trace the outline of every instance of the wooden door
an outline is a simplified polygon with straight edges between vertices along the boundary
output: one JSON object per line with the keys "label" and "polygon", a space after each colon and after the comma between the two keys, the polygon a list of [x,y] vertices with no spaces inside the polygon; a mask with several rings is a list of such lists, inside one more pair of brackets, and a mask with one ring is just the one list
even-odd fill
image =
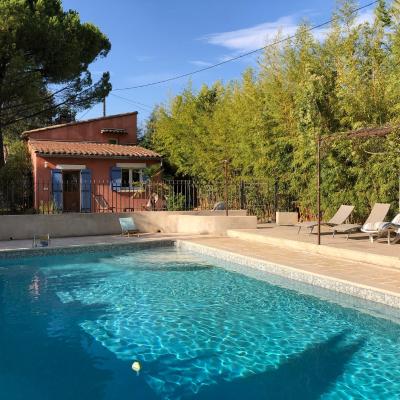
{"label": "wooden door", "polygon": [[63,171],[63,212],[80,212],[80,175],[79,171]]}

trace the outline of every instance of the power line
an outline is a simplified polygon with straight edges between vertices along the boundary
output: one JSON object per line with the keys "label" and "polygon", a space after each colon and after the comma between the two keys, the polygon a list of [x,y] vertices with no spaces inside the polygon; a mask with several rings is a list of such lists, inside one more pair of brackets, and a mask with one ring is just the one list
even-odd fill
{"label": "power line", "polygon": [[[267,45],[220,62],[215,64],[186,73],[169,78],[161,80],[138,85],[129,87],[112,89],[115,91],[121,91],[141,88],[158,85],[164,83],[180,79],[186,77],[209,70],[239,59],[243,58],[261,51],[266,49],[280,44],[288,40],[290,40],[296,37],[296,34],[294,34]],[[332,18],[327,21],[317,25],[312,26],[305,31],[309,32],[318,29],[333,22],[335,20]],[[375,0],[363,6],[361,6],[353,10],[351,13],[352,14],[356,13],[377,3],[380,0]]]}
{"label": "power line", "polygon": [[93,105],[92,107],[91,107],[82,113],[77,119],[78,121],[82,120],[82,118],[88,114],[94,107]]}
{"label": "power line", "polygon": [[115,97],[126,101],[136,105],[140,108],[141,108],[146,111],[151,110],[153,110],[153,107],[145,104],[128,98],[118,95],[111,93],[109,94]]}
{"label": "power line", "polygon": [[[30,105],[38,103],[42,103],[50,99],[60,93],[70,88],[68,87],[70,86],[66,86],[54,92],[43,98],[30,102],[20,104],[16,104],[5,107],[2,108],[2,112],[7,111],[11,109],[18,108],[26,106],[30,106]],[[33,108],[34,107],[29,107],[29,109]],[[22,110],[18,110],[19,113]],[[26,110],[27,109],[23,109],[22,111]]]}
{"label": "power line", "polygon": [[87,92],[96,87],[96,85],[93,85],[89,87],[76,94],[71,96],[70,98],[63,101],[57,104],[51,106],[45,109],[32,113],[32,114],[19,117],[12,120],[7,121],[4,123],[0,123],[1,126],[4,127],[14,124],[20,121],[29,119],[41,114],[54,110],[62,106],[70,103],[71,104],[78,105],[84,101],[86,100],[84,99],[78,99],[76,98],[80,96]]}

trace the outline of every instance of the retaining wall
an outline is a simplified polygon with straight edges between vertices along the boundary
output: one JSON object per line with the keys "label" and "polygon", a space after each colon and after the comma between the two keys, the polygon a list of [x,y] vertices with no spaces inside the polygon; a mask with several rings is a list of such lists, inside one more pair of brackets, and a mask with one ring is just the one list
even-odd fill
{"label": "retaining wall", "polygon": [[133,217],[140,231],[148,232],[206,234],[225,235],[228,229],[255,229],[257,222],[256,217],[246,217],[246,210],[232,210],[227,218],[224,211],[213,212],[209,211],[195,212],[153,212],[149,211],[126,213],[71,213],[48,215],[8,215],[0,216],[0,240],[19,239],[30,239],[36,234],[50,233],[51,237],[67,237],[117,234],[121,232],[118,217]]}

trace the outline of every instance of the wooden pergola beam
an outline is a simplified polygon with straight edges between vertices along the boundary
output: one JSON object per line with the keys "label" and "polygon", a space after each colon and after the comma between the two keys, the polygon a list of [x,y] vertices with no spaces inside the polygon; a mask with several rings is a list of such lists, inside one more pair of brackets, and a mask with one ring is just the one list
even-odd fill
{"label": "wooden pergola beam", "polygon": [[365,128],[348,132],[344,134],[350,139],[357,138],[381,137],[386,136],[391,133],[395,130],[395,127],[389,126],[383,126],[381,127]]}
{"label": "wooden pergola beam", "polygon": [[355,130],[342,132],[338,132],[327,136],[323,136],[322,140],[324,143],[336,141],[336,140],[351,139],[349,140],[361,138],[384,137],[398,129],[400,129],[400,127],[388,126],[382,126],[376,127],[363,128]]}

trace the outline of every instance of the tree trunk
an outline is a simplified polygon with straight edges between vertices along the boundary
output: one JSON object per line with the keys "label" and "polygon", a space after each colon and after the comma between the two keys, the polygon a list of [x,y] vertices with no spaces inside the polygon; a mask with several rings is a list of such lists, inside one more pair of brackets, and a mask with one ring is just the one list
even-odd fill
{"label": "tree trunk", "polygon": [[[2,120],[2,113],[4,104],[4,100],[5,99],[1,98],[0,107],[0,170],[5,164],[5,157],[4,146]],[[7,66],[9,63],[9,58],[4,58],[1,60],[0,67],[0,94],[3,94],[3,88],[4,80],[6,73]]]}
{"label": "tree trunk", "polygon": [[4,150],[3,135],[1,125],[0,126],[0,168],[4,167],[5,163],[5,155]]}

